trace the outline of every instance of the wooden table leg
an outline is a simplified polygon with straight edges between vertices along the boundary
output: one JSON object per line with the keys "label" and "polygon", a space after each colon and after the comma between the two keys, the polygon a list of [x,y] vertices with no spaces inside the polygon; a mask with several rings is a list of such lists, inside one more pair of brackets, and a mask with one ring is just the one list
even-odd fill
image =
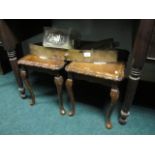
{"label": "wooden table leg", "polygon": [[72,110],[68,112],[69,117],[70,116],[73,116],[75,113],[75,101],[73,91],[73,87],[72,89],[73,85],[73,80],[69,78],[66,80],[66,87],[70,100],[72,106]]}
{"label": "wooden table leg", "polygon": [[28,79],[28,74],[26,70],[22,69],[21,68],[20,73],[21,77],[23,81],[25,84],[25,85],[29,91],[31,96],[32,101],[30,105],[34,105],[35,103],[35,96],[33,92],[32,88]]}
{"label": "wooden table leg", "polygon": [[19,89],[18,89],[21,95],[21,98],[25,98],[26,97],[25,92],[25,90],[23,86],[22,80],[21,80],[19,71],[17,63],[16,51],[15,51],[17,43],[17,40],[15,36],[11,30],[5,22],[5,21],[0,19],[0,39],[5,50],[6,52],[7,50],[7,55],[8,55],[11,66],[13,71],[15,75],[15,76]]}
{"label": "wooden table leg", "polygon": [[117,88],[111,88],[110,94],[111,100],[110,106],[108,108],[106,114],[106,128],[110,129],[111,127],[112,129],[111,116],[112,112],[115,105],[119,97],[119,89]]}
{"label": "wooden table leg", "polygon": [[19,88],[18,89],[20,93],[21,97],[22,98],[26,98],[25,89],[23,85],[22,79],[21,79],[19,71],[19,66],[18,68],[17,61],[16,52],[14,51],[10,51],[12,52],[7,52],[11,66],[15,76],[17,83]]}
{"label": "wooden table leg", "polygon": [[65,115],[66,112],[64,107],[63,100],[63,95],[62,91],[63,93],[62,89],[63,85],[63,81],[64,81],[62,76],[58,75],[60,76],[56,76],[55,75],[54,80],[56,87],[59,101],[60,109],[60,113],[61,115]]}
{"label": "wooden table leg", "polygon": [[134,68],[133,67],[129,76],[127,87],[125,96],[124,103],[121,110],[119,122],[122,124],[126,124],[127,120],[127,118],[130,114],[130,112],[129,111],[133,101],[136,91],[138,83],[140,79],[140,75],[141,73],[139,69]]}
{"label": "wooden table leg", "polygon": [[132,68],[129,77],[128,82],[124,103],[121,110],[121,115],[119,121],[121,124],[125,124],[127,121],[127,117],[130,115],[129,110],[132,104],[136,91],[137,86],[140,79],[141,72],[142,68],[143,68],[147,53],[149,43],[150,43],[151,38],[153,30],[154,24],[154,20],[148,19],[144,19],[140,21],[140,23],[136,37],[134,44],[133,52],[134,54],[132,61]]}

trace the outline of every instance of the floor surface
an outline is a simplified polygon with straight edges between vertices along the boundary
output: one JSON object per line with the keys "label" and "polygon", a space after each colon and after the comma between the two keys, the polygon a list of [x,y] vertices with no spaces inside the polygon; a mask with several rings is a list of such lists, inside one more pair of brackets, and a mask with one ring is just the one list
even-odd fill
{"label": "floor surface", "polygon": [[[5,75],[0,75],[0,135],[9,135],[13,134],[20,135],[26,135],[30,134],[33,135],[40,134],[44,135],[51,134],[61,135],[63,134],[68,135],[72,134],[77,135],[97,135],[104,134],[102,135],[125,134],[155,134],[155,109],[139,106],[141,105],[133,105],[131,109],[131,115],[128,120],[127,124],[123,126],[118,123],[118,108],[117,106],[112,116],[113,128],[109,130],[105,128],[104,123],[104,119],[105,103],[103,102],[102,93],[103,93],[103,98],[107,92],[104,93],[100,91],[103,87],[95,88],[93,84],[89,84],[90,89],[84,82],[83,86],[78,83],[75,87],[75,95],[77,100],[77,111],[75,117],[62,116],[59,114],[56,91],[53,81],[52,77],[46,76],[37,76],[37,74],[30,79],[34,89],[36,97],[36,104],[32,108],[29,104],[30,100],[28,99],[21,99],[18,94],[16,82],[12,72]],[[64,101],[66,108],[69,108],[69,104],[66,93],[64,93]],[[89,93],[88,90],[93,90]]]}

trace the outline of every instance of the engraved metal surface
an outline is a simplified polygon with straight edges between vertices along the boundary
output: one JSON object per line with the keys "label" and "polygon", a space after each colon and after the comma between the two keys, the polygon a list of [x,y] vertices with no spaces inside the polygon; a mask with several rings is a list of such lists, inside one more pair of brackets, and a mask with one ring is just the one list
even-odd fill
{"label": "engraved metal surface", "polygon": [[70,35],[71,35],[69,30],[66,30],[54,28],[46,28],[44,33],[43,42],[43,46],[46,47],[60,48],[63,49],[72,49],[74,45],[72,44],[74,43],[71,38]]}

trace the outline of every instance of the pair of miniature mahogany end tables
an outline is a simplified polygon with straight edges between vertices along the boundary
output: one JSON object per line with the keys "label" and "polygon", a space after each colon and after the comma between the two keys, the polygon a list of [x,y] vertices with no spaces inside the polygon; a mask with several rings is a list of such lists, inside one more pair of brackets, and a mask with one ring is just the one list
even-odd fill
{"label": "pair of miniature mahogany end tables", "polygon": [[[74,96],[73,85],[74,79],[84,80],[86,81],[98,83],[110,87],[110,92],[111,102],[108,108],[107,108],[105,120],[107,128],[112,128],[112,124],[110,119],[112,112],[113,108],[115,105],[119,97],[119,92],[118,83],[123,80],[124,76],[124,72],[125,66],[123,62],[118,62],[118,50],[74,50],[76,49],[70,50],[65,50],[50,48],[46,48],[40,45],[30,44],[30,51],[31,53],[25,56],[18,60],[18,64],[20,71],[20,76],[26,87],[29,90],[32,100],[31,106],[35,104],[35,96],[32,89],[31,85],[28,79],[28,70],[31,69],[39,71],[48,73],[54,76],[54,82],[56,86],[59,103],[60,110],[60,114],[65,115],[66,111],[63,104],[63,92],[62,87],[64,82],[65,84],[71,104],[71,109],[68,113],[69,116],[73,116],[75,113],[75,101]],[[62,73],[64,69],[68,75],[67,79],[64,79]],[[20,89],[21,93],[22,93],[22,97],[25,97],[25,93],[24,89]]]}

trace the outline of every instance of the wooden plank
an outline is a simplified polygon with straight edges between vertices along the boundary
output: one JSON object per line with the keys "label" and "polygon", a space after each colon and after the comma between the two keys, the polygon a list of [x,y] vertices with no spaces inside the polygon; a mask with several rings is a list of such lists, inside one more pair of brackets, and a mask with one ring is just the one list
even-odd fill
{"label": "wooden plank", "polygon": [[68,50],[59,49],[51,48],[47,48],[42,46],[31,44],[29,45],[30,49],[30,53],[39,56],[40,58],[51,59],[63,60],[70,61],[87,62],[117,62],[118,56],[117,51],[115,50],[78,50],[74,49]]}

